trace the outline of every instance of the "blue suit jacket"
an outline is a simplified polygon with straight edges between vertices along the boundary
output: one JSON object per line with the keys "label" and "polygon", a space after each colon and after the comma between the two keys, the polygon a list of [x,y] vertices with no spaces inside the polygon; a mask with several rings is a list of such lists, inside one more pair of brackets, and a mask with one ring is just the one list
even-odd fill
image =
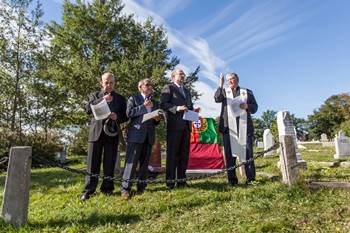
{"label": "blue suit jacket", "polygon": [[[146,108],[143,104],[145,100],[141,94],[137,94],[128,98],[127,104],[127,108],[126,113],[130,120],[128,127],[127,138],[127,142],[140,143],[144,143],[146,139],[146,136],[148,136],[148,143],[153,145],[155,141],[155,126],[159,123],[153,119],[151,119],[143,123],[141,123],[144,114],[148,113]],[[152,111],[159,109],[158,104],[155,100],[151,99],[153,104]]]}

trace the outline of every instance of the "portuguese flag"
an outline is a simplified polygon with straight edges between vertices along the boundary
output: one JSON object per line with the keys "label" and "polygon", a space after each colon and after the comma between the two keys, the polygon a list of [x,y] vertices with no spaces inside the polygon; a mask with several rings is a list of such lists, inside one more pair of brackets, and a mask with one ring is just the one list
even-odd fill
{"label": "portuguese flag", "polygon": [[188,167],[189,170],[204,169],[224,169],[224,164],[223,155],[220,146],[220,138],[218,134],[215,120],[212,118],[201,118],[197,121],[192,123],[192,128],[190,146],[190,151]]}

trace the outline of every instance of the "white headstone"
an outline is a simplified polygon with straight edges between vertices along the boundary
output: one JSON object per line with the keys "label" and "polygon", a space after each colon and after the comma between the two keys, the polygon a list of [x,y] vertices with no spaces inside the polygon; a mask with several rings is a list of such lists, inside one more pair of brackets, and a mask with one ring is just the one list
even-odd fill
{"label": "white headstone", "polygon": [[264,148],[264,143],[260,141],[257,141],[257,148]]}
{"label": "white headstone", "polygon": [[322,132],[320,141],[323,142],[328,142],[328,139],[326,134],[324,132],[323,134]]}
{"label": "white headstone", "polygon": [[345,136],[345,134],[343,131],[339,131],[334,140],[336,153],[334,156],[335,159],[342,158],[350,156],[350,138]]}
{"label": "white headstone", "polygon": [[[274,145],[274,141],[273,136],[270,130],[271,129],[265,129],[263,134],[264,150],[266,150],[270,148]],[[272,151],[265,153],[264,156],[269,156],[273,154],[273,151]]]}

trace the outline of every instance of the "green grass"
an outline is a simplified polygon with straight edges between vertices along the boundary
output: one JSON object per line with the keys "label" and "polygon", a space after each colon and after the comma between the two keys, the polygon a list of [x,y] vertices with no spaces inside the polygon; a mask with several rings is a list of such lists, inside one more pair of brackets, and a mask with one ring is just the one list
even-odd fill
{"label": "green grass", "polygon": [[[114,196],[106,197],[98,192],[89,200],[83,203],[79,199],[80,193],[83,187],[83,177],[68,172],[57,168],[33,169],[31,183],[29,214],[29,221],[27,225],[18,229],[12,227],[0,219],[0,232],[120,232],[350,232],[350,189],[309,189],[302,180],[307,179],[349,181],[350,173],[350,168],[323,168],[319,166],[309,166],[308,170],[301,172],[299,183],[293,187],[288,187],[279,180],[272,181],[262,176],[258,176],[258,183],[247,187],[241,184],[236,187],[228,187],[225,175],[191,182],[189,188],[178,189],[168,192],[163,184],[152,184],[148,186],[145,193],[141,195],[136,195],[129,201],[120,199],[119,184],[116,184],[116,192]],[[263,171],[279,175],[279,170],[276,165],[278,158],[260,158],[256,161],[257,171]],[[331,154],[312,152],[301,151],[303,159],[315,161]],[[0,177],[0,200],[2,200],[5,177],[4,173]],[[244,178],[240,177],[240,183],[244,183]],[[79,163],[73,167],[83,167]]]}

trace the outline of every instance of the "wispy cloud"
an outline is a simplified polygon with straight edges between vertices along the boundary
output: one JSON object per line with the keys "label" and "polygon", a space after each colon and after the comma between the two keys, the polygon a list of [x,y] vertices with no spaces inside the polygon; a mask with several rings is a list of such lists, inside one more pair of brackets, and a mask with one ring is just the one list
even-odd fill
{"label": "wispy cloud", "polygon": [[[255,5],[244,12],[238,17],[234,19],[224,27],[218,28],[218,30],[208,37],[208,41],[212,44],[217,44],[216,50],[225,60],[229,64],[233,61],[254,51],[258,49],[273,45],[284,39],[288,33],[303,23],[310,14],[310,11],[305,10],[315,3],[311,1],[303,4],[300,4],[296,7],[291,5],[292,2],[284,1],[265,1]],[[226,8],[222,11],[225,12]]]}
{"label": "wispy cloud", "polygon": [[[214,102],[212,94],[214,86],[216,87],[216,78],[215,78],[217,70],[223,68],[225,64],[223,60],[216,56],[214,51],[210,47],[209,43],[204,38],[198,37],[191,37],[182,33],[182,32],[169,26],[164,18],[157,13],[153,10],[139,4],[132,0],[124,1],[125,6],[124,13],[131,14],[132,12],[139,21],[144,22],[147,18],[152,17],[155,23],[159,25],[163,25],[167,31],[169,47],[179,56],[184,63],[183,67],[186,72],[188,72],[192,70],[188,67],[193,67],[192,71],[198,65],[201,65],[200,79],[197,85],[197,90],[203,94],[198,104],[199,105],[206,106],[206,111],[204,114],[208,116],[214,116],[218,114],[218,107]],[[178,5],[182,3],[179,1],[175,1]]]}

